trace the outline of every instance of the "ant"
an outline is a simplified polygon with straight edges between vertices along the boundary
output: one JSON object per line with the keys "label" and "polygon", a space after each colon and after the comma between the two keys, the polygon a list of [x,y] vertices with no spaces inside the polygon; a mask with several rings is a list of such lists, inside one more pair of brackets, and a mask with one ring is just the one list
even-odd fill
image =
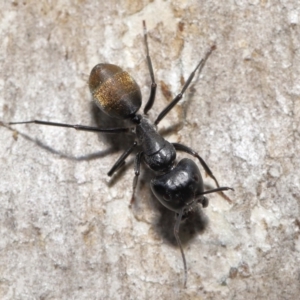
{"label": "ant", "polygon": [[[159,123],[181,99],[196,73],[201,71],[205,63],[217,46],[212,46],[200,61],[183,86],[180,92],[160,113],[152,125],[146,117],[137,113],[143,103],[140,88],[132,77],[118,66],[105,63],[96,65],[91,71],[89,79],[89,87],[94,101],[101,110],[111,117],[131,121],[133,127],[115,128],[101,128],[82,125],[75,125],[37,120],[7,123],[10,125],[35,123],[34,124],[73,128],[77,130],[108,133],[128,133],[133,132],[136,136],[136,141],[122,154],[106,175],[111,176],[125,164],[125,160],[138,146],[140,149],[135,156],[134,169],[133,189],[131,203],[133,203],[142,160],[156,174],[150,183],[151,189],[156,198],[168,209],[175,212],[177,218],[174,227],[174,234],[181,252],[184,269],[184,287],[186,287],[187,279],[187,268],[186,261],[179,235],[179,228],[181,221],[189,217],[190,213],[200,204],[204,207],[208,207],[208,199],[203,195],[211,193],[229,190],[234,190],[229,187],[220,187],[219,183],[206,163],[194,150],[180,143],[171,143],[166,140],[157,132],[156,128]],[[144,115],[152,108],[155,98],[157,85],[155,81],[154,73],[148,47],[146,23],[143,21],[144,40],[147,63],[151,79],[151,87],[149,99],[144,108]],[[206,172],[215,182],[217,188],[204,191],[203,179],[197,165],[193,160],[185,158],[176,163],[176,151],[181,151],[196,157]]]}

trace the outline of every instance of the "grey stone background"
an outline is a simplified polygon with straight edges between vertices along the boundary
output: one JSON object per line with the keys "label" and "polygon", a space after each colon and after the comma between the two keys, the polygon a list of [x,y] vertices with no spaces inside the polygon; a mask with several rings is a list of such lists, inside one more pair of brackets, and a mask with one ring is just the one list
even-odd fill
{"label": "grey stone background", "polygon": [[[132,139],[123,135],[108,136],[46,126],[20,125],[9,128],[0,126],[0,299],[298,299],[300,290],[300,240],[299,119],[300,115],[299,52],[300,39],[299,18],[300,10],[298,1],[237,0],[233,1],[66,1],[15,1],[0,2],[0,120],[4,122],[36,119],[110,127],[120,123],[105,118],[92,106],[87,84],[90,69],[99,62],[114,63],[129,71],[141,86],[145,101],[148,97],[150,81],[146,63],[142,32],[142,20],[146,20],[149,32],[149,45],[159,89],[156,102],[149,116],[153,119],[170,100],[169,92],[175,95],[206,50],[215,43],[218,47],[179,105],[161,123],[159,127],[169,140],[183,143],[198,151],[207,162],[222,185],[235,187],[235,192],[226,193],[234,202],[228,204],[220,194],[209,195],[210,205],[193,220],[181,228],[188,269],[187,289],[183,289],[183,267],[179,250],[173,239],[173,216],[160,206],[149,190],[150,173],[144,167],[133,208],[129,208],[133,171],[133,156],[128,161],[127,167],[110,180],[105,174]],[[205,176],[206,188],[214,188],[213,182]]]}

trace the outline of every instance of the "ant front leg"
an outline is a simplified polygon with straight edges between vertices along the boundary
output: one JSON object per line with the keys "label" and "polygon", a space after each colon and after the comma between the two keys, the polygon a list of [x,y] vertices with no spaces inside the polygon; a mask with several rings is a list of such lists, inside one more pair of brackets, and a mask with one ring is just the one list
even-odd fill
{"label": "ant front leg", "polygon": [[182,144],[176,143],[172,143],[176,150],[185,152],[192,155],[197,158],[208,175],[210,177],[214,180],[218,188],[220,187],[220,186],[217,180],[210,169],[206,163],[199,155],[199,154],[192,149]]}
{"label": "ant front leg", "polygon": [[[172,143],[175,149],[179,151],[182,151],[194,156],[196,158],[197,158],[204,169],[208,176],[212,178],[215,182],[218,188],[219,189],[220,189],[220,186],[217,180],[208,166],[205,161],[201,158],[199,154],[192,149],[182,144],[176,143]],[[218,190],[226,200],[230,203],[232,203],[232,200],[226,195],[222,192],[222,190]]]}
{"label": "ant front leg", "polygon": [[148,45],[147,36],[146,22],[144,21],[143,20],[144,34],[144,39],[146,50],[147,63],[151,79],[151,90],[148,102],[146,104],[144,110],[144,114],[147,114],[148,112],[152,107],[154,103],[156,92],[157,85],[155,81],[153,68],[152,65],[151,58],[150,58]]}
{"label": "ant front leg", "polygon": [[140,166],[143,153],[144,152],[138,152],[136,155],[135,161],[134,164],[134,168],[135,176],[133,180],[133,187],[132,196],[130,204],[130,207],[134,201],[135,193],[136,188],[138,180],[138,176],[140,175]]}

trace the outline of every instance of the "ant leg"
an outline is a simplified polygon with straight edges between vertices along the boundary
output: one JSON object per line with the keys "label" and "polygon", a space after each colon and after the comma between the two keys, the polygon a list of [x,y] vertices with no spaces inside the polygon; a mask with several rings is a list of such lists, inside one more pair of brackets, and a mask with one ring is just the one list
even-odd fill
{"label": "ant leg", "polygon": [[32,121],[13,122],[9,122],[8,125],[27,124],[35,124],[44,125],[55,126],[60,127],[73,128],[77,130],[88,131],[95,132],[114,133],[122,133],[129,132],[133,129],[131,128],[112,128],[104,129],[96,127],[81,125],[75,125],[62,123],[52,122],[37,120],[30,120]]}
{"label": "ant leg", "polygon": [[146,49],[146,53],[147,63],[151,79],[151,88],[150,95],[148,101],[145,106],[144,110],[144,114],[147,114],[148,112],[152,107],[154,103],[156,92],[157,85],[155,81],[153,68],[152,65],[151,58],[150,58],[148,45],[147,36],[146,22],[143,19],[144,38],[145,45]]}
{"label": "ant leg", "polygon": [[197,158],[200,162],[205,171],[208,175],[210,177],[214,180],[218,188],[219,189],[213,190],[211,191],[216,192],[214,191],[218,192],[219,191],[225,199],[227,201],[232,204],[232,200],[226,195],[221,191],[230,189],[233,190],[232,188],[224,187],[220,187],[219,183],[206,163],[199,155],[199,154],[192,149],[182,144],[176,143],[172,143],[174,147],[176,150],[185,152],[192,155]]}
{"label": "ant leg", "polygon": [[176,143],[172,143],[176,150],[185,152],[192,155],[197,158],[200,162],[202,166],[208,175],[209,176],[214,180],[218,188],[220,187],[220,186],[217,180],[208,166],[205,162],[199,155],[199,154],[190,148],[182,144]]}
{"label": "ant leg", "polygon": [[140,176],[140,166],[141,160],[143,153],[144,152],[138,152],[136,155],[134,166],[135,178],[134,176],[133,183],[133,189],[132,196],[130,204],[130,207],[134,201],[135,194],[135,190],[137,185],[138,179],[139,174]]}
{"label": "ant leg", "polygon": [[107,174],[108,176],[112,176],[119,168],[125,164],[125,160],[131,153],[137,145],[137,142],[135,141],[132,146],[131,146],[127,149],[124,152],[119,158]]}
{"label": "ant leg", "polygon": [[188,79],[185,83],[181,91],[163,110],[158,116],[154,123],[156,125],[165,117],[176,104],[180,101],[183,96],[184,93],[190,84],[195,75],[197,70],[199,70],[200,73],[203,68],[205,63],[212,52],[212,51],[216,49],[216,46],[214,45],[208,50],[204,58],[200,60],[200,61],[194,70],[190,75]]}
{"label": "ant leg", "polygon": [[186,288],[187,278],[187,270],[186,261],[183,249],[182,244],[179,237],[179,227],[184,213],[184,209],[185,208],[181,209],[177,217],[176,222],[174,228],[174,233],[178,246],[179,246],[183,261],[184,269],[184,288]]}

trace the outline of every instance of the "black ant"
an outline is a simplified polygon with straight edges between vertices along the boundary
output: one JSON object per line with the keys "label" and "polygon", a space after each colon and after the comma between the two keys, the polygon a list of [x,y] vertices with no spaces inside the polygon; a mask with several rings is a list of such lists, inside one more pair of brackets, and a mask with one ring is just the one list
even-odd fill
{"label": "black ant", "polygon": [[[99,108],[112,118],[127,119],[132,123],[134,127],[104,129],[96,127],[60,123],[37,120],[18,122],[10,122],[9,125],[32,123],[46,125],[72,128],[79,130],[109,133],[135,132],[136,140],[120,157],[108,172],[108,177],[112,175],[125,164],[125,160],[139,145],[140,149],[136,155],[134,165],[135,176],[133,182],[133,190],[131,204],[134,200],[134,196],[142,159],[150,169],[157,174],[151,181],[151,190],[159,201],[170,210],[176,213],[177,218],[174,228],[174,233],[181,252],[184,266],[184,287],[186,287],[187,277],[187,270],[186,261],[179,235],[179,227],[182,220],[188,218],[189,214],[199,203],[204,207],[208,207],[208,199],[203,195],[211,193],[234,189],[227,187],[221,187],[210,169],[202,158],[192,149],[182,144],[168,142],[157,132],[156,127],[159,123],[181,99],[184,93],[190,84],[197,71],[201,71],[208,58],[216,47],[212,46],[198,64],[185,83],[181,91],[158,116],[153,124],[149,122],[147,118],[137,113],[143,103],[140,88],[133,78],[119,67],[112,64],[98,64],[92,69],[89,79],[89,87],[94,100]],[[146,51],[147,63],[152,83],[149,99],[144,108],[144,116],[151,109],[154,103],[157,85],[155,81],[153,69],[148,46],[146,24],[143,20],[144,40]],[[193,160],[185,158],[176,163],[176,151],[185,152],[197,158],[208,175],[215,181],[218,188],[204,191],[203,180],[198,167]]]}

